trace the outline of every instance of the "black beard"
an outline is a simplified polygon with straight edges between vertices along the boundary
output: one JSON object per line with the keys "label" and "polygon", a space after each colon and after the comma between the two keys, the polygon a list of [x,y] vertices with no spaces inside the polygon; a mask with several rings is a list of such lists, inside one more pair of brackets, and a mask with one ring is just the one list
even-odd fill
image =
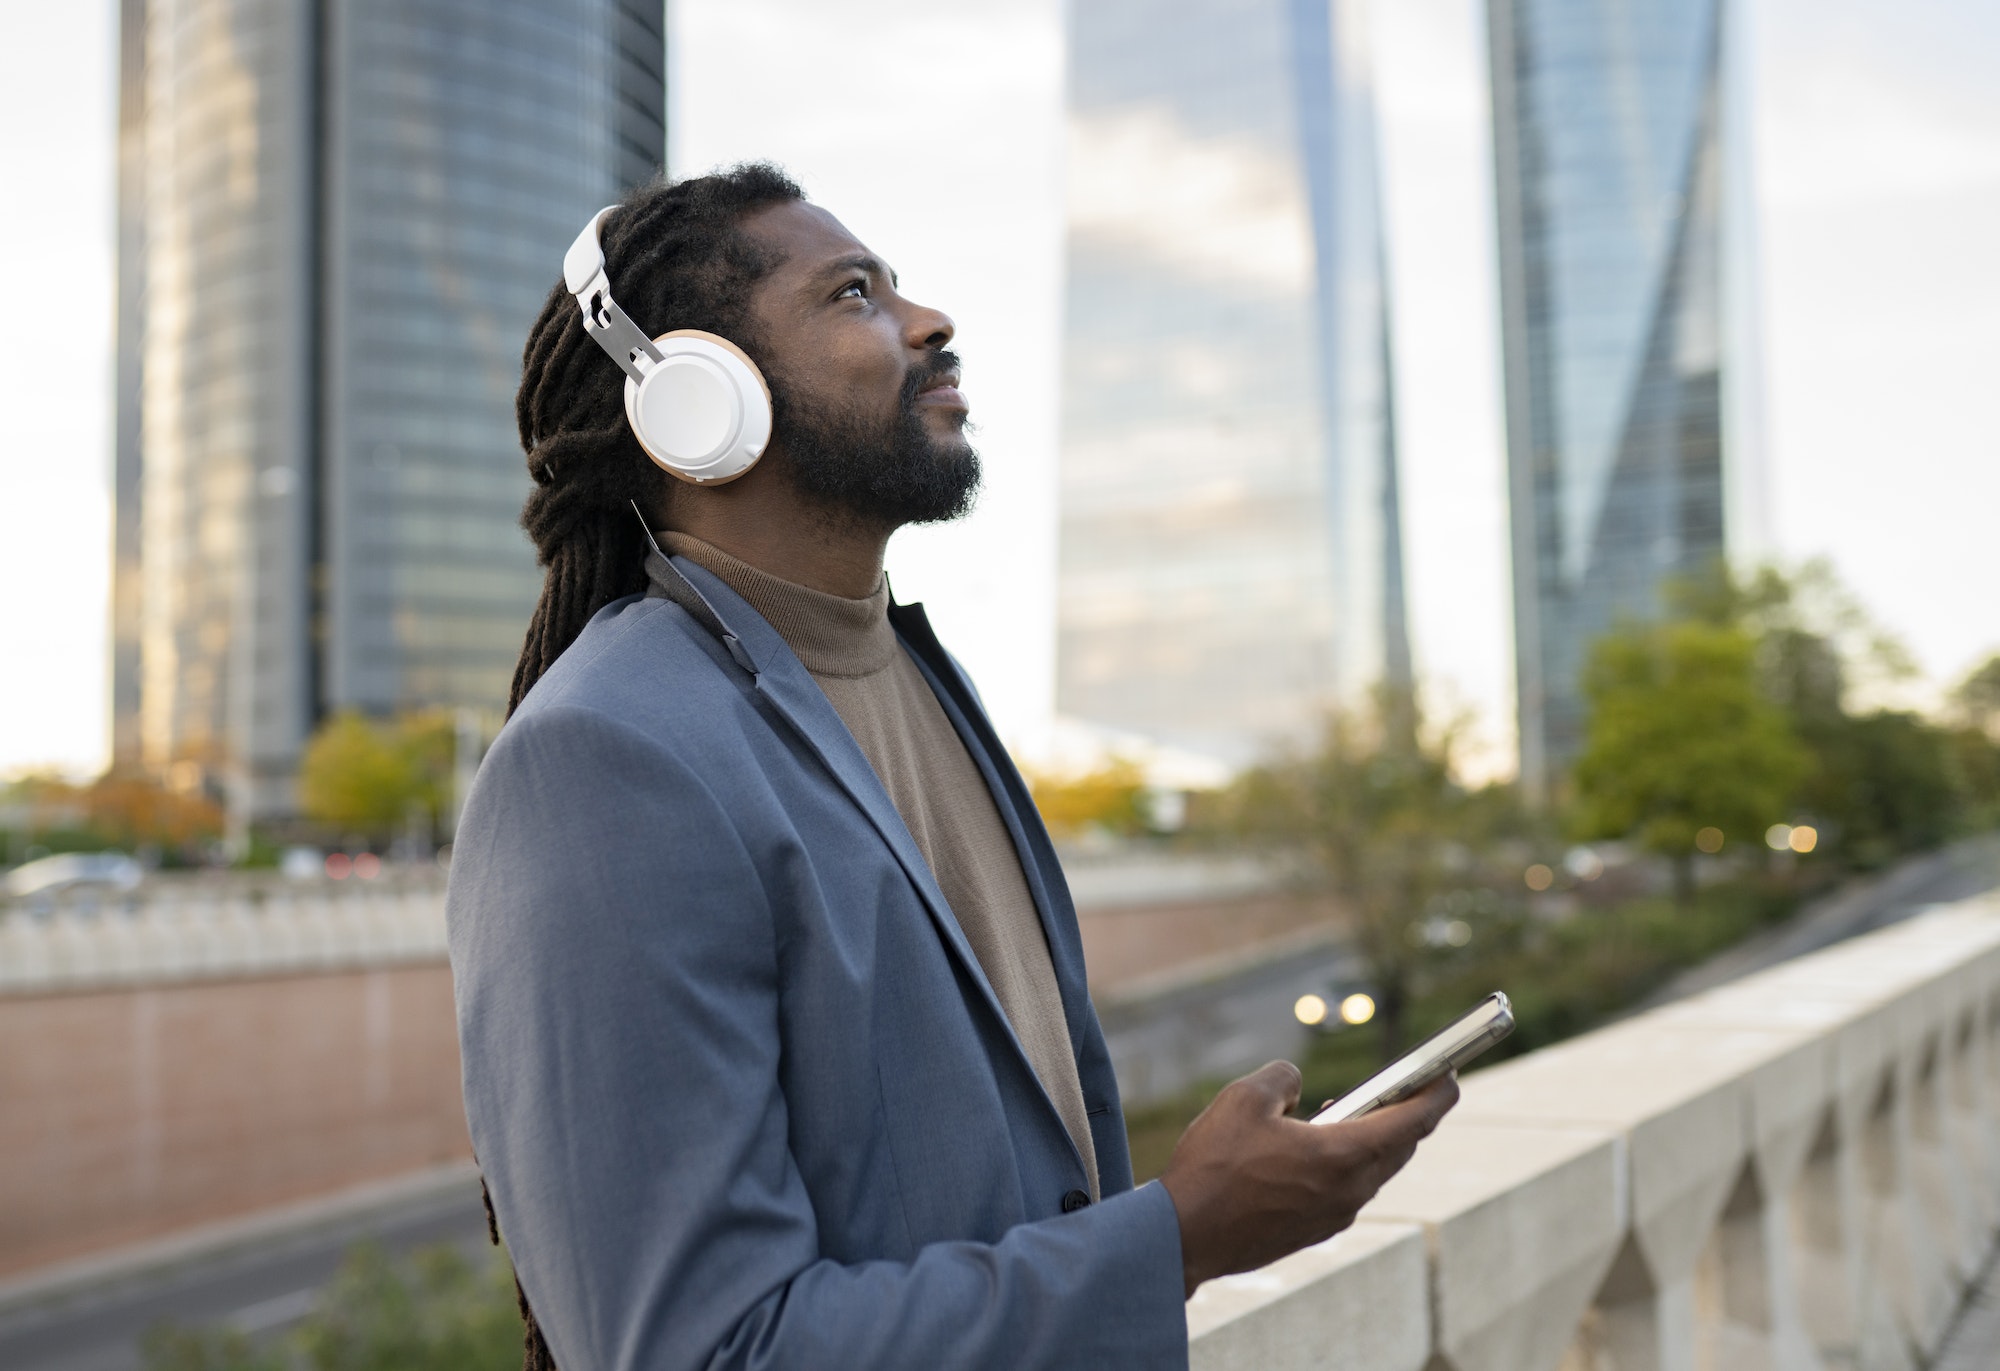
{"label": "black beard", "polygon": [[981,482],[979,455],[960,432],[955,442],[933,440],[914,402],[919,393],[942,375],[960,367],[957,355],[940,349],[905,377],[895,417],[887,426],[852,407],[841,408],[798,401],[793,388],[771,375],[775,438],[783,446],[787,476],[797,490],[836,511],[869,524],[889,528],[954,520],[970,511]]}

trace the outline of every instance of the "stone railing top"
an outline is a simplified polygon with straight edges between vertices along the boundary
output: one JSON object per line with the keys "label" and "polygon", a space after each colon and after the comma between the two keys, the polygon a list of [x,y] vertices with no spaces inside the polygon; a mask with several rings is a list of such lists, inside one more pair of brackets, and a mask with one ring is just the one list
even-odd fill
{"label": "stone railing top", "polygon": [[1194,1365],[1200,1368],[1328,1367],[1391,1371],[1657,1371],[1676,1367],[1908,1369],[1935,1350],[1961,1294],[2000,1230],[2000,901],[1958,904],[1466,1077],[1461,1105],[1346,1233],[1261,1271],[1207,1284],[1187,1307]]}
{"label": "stone railing top", "polygon": [[1285,864],[1268,858],[1228,854],[1150,849],[1141,847],[1098,852],[1066,847],[1062,854],[1065,879],[1079,913],[1139,906],[1231,901],[1293,890],[1299,886],[1298,873]]}

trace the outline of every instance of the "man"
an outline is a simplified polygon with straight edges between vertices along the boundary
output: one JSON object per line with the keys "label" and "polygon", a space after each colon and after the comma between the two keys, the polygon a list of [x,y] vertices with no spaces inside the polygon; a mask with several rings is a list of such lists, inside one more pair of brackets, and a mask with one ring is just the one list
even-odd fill
{"label": "man", "polygon": [[676,481],[651,462],[627,424],[622,370],[597,349],[568,290],[555,290],[529,340],[517,412],[536,487],[523,518],[549,572],[516,678],[516,709],[483,766],[458,832],[449,904],[469,1126],[531,1315],[530,1356],[575,1371],[688,1368],[1182,1367],[1187,1357],[1182,1301],[1207,1277],[1254,1267],[1342,1229],[1456,1099],[1452,1082],[1354,1124],[1317,1129],[1292,1118],[1298,1072],[1277,1062],[1227,1088],[1187,1132],[1161,1182],[1133,1189],[1116,1087],[1087,991],[1074,912],[1046,832],[968,682],[914,607],[890,604],[881,563],[895,528],[963,514],[979,477],[948,317],[901,298],[892,272],[773,168],[752,166],[638,192],[603,222],[603,277],[647,337],[691,327],[720,335],[762,369],[774,414],[769,445],[742,478],[719,486]]}

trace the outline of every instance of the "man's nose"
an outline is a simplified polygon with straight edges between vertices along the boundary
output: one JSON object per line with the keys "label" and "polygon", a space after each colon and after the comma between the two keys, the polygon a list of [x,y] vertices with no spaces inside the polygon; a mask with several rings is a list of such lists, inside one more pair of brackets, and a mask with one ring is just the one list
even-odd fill
{"label": "man's nose", "polygon": [[913,348],[925,350],[941,349],[947,346],[955,335],[955,326],[951,318],[941,311],[915,305],[912,309],[906,328],[906,342]]}

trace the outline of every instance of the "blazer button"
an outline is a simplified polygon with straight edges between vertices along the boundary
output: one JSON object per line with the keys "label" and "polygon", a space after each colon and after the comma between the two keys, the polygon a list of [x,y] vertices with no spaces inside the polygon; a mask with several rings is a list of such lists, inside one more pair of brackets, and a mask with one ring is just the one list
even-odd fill
{"label": "blazer button", "polygon": [[1061,1202],[1061,1208],[1064,1213],[1071,1213],[1088,1206],[1092,1202],[1087,1192],[1079,1189],[1072,1189],[1063,1196]]}

